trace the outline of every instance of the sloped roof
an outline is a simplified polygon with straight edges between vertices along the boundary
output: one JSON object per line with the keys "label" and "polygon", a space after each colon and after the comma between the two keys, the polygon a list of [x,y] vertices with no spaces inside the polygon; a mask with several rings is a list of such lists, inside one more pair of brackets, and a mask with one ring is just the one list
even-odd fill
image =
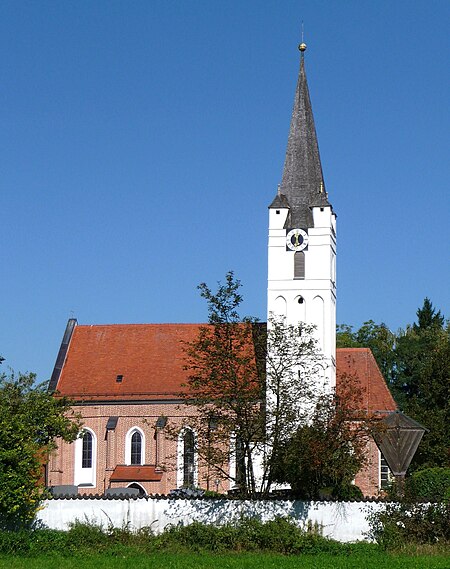
{"label": "sloped roof", "polygon": [[280,193],[277,193],[277,194],[272,202],[269,207],[269,209],[278,208],[290,208],[290,206],[286,196]]}
{"label": "sloped roof", "polygon": [[[189,373],[183,369],[184,363],[183,343],[192,341],[197,337],[199,324],[127,324],[125,325],[97,325],[93,326],[77,325],[74,329],[63,367],[56,388],[59,393],[76,400],[156,400],[173,399],[182,389],[181,384],[185,382]],[[118,376],[123,376],[118,382]]]}
{"label": "sloped roof", "polygon": [[154,466],[146,465],[139,466],[117,465],[112,474],[110,480],[114,482],[148,481],[160,481],[162,478],[162,471],[156,471]]}
{"label": "sloped roof", "polygon": [[288,221],[291,227],[298,227],[305,228],[314,226],[311,206],[330,206],[325,187],[314,120],[309,93],[303,55],[302,53],[291,121],[281,185],[281,193],[285,195],[291,207],[290,214]]}
{"label": "sloped roof", "polygon": [[390,392],[372,353],[369,348],[340,348],[336,350],[337,376],[337,390],[343,384],[346,378],[357,378],[359,384],[362,389],[362,411],[366,411],[370,414],[379,412],[392,411],[396,410],[397,406]]}
{"label": "sloped roof", "polygon": [[[120,325],[76,325],[71,336],[61,373],[54,383],[58,392],[77,401],[140,401],[177,399],[190,373],[184,369],[185,361],[184,346],[197,338],[200,324],[126,324]],[[364,393],[362,409],[370,412],[383,411],[392,411],[397,408],[370,350],[366,348],[337,349],[337,385],[349,376],[356,377]]]}

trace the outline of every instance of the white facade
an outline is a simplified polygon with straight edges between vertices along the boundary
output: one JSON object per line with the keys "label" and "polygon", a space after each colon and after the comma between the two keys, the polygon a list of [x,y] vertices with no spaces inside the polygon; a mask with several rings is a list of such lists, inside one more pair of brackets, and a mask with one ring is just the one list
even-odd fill
{"label": "white facade", "polygon": [[268,322],[271,315],[285,317],[287,324],[295,325],[301,322],[315,325],[318,344],[323,353],[327,367],[326,376],[331,387],[335,387],[336,377],[336,216],[330,206],[312,208],[314,227],[303,228],[308,234],[308,245],[303,249],[304,259],[304,275],[295,277],[294,268],[294,257],[297,253],[287,247],[286,238],[288,231],[285,227],[289,211],[289,207],[270,207],[269,212],[268,269]]}

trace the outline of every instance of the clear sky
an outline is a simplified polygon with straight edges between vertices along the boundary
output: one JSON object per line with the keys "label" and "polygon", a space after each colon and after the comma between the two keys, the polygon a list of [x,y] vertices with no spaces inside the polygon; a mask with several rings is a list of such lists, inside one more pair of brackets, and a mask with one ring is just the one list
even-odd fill
{"label": "clear sky", "polygon": [[369,318],[395,329],[412,321],[425,296],[450,317],[449,155],[450,121],[450,2],[446,0],[260,0],[36,1],[3,0],[0,5],[0,208],[0,353],[16,371],[36,371],[40,381],[50,377],[67,319],[74,316],[81,324],[206,321],[207,312],[195,286],[204,280],[212,286],[232,268],[244,284],[244,313],[266,319],[267,211],[281,177],[298,67],[301,20],[305,26],[306,66],[327,191],[338,216],[338,322],[358,326]]}

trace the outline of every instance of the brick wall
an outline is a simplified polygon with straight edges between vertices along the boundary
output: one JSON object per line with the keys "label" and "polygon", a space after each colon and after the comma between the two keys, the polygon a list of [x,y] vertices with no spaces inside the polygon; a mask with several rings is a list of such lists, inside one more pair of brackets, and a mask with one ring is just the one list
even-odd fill
{"label": "brick wall", "polygon": [[[145,464],[152,465],[162,472],[162,478],[160,482],[137,481],[148,494],[167,494],[172,489],[177,488],[177,441],[167,435],[169,427],[176,430],[189,423],[189,417],[195,416],[195,410],[191,407],[170,403],[161,402],[153,404],[146,403],[132,404],[80,405],[74,410],[82,415],[83,425],[94,432],[97,440],[96,465],[96,482],[94,486],[79,487],[79,493],[102,494],[109,487],[126,487],[130,482],[109,482],[116,465],[126,464],[125,449],[126,435],[131,428],[137,427],[143,432],[145,443]],[[73,484],[75,471],[75,445],[59,441],[58,450],[50,457],[47,482],[49,486]],[[106,431],[107,419],[112,416],[118,416],[119,420],[114,431]],[[167,428],[157,431],[155,424],[159,416],[166,416],[168,420]],[[204,467],[200,462],[198,477],[200,486],[204,487],[207,474]],[[220,481],[218,491],[226,491],[230,487],[226,481]]]}
{"label": "brick wall", "polygon": [[[168,427],[176,431],[189,422],[189,417],[195,416],[195,408],[161,401],[157,403],[80,405],[74,410],[82,415],[84,425],[95,433],[97,442],[95,486],[79,487],[79,493],[90,494],[102,494],[109,488],[129,486],[130,482],[109,482],[116,465],[126,464],[125,445],[127,432],[134,427],[140,427],[145,438],[145,464],[155,466],[163,474],[160,482],[137,481],[148,494],[167,494],[173,489],[177,488],[177,442],[172,436],[168,436]],[[50,457],[47,484],[50,486],[74,484],[75,462],[75,445],[59,441],[58,450]],[[365,496],[377,496],[379,492],[379,451],[372,440],[368,445],[367,454],[367,464],[355,478],[355,482],[361,489]],[[206,488],[207,471],[200,461],[198,476],[199,486]],[[209,488],[225,493],[229,488],[229,482],[221,480],[217,488],[214,478]],[[159,416],[167,416],[169,425],[157,433],[155,425]],[[107,419],[112,416],[118,416],[119,420],[114,431],[106,431]]]}

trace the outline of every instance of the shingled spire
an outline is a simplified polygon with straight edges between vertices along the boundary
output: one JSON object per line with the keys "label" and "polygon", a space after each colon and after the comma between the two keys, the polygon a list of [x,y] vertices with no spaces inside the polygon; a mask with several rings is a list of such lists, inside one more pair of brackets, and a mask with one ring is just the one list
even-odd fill
{"label": "shingled spire", "polygon": [[303,42],[299,47],[301,53],[300,70],[296,90],[281,186],[281,194],[285,196],[290,206],[290,212],[287,222],[287,226],[305,228],[314,226],[311,206],[325,206],[329,204],[324,182],[314,121],[309,94],[304,61],[304,53],[306,46]]}

